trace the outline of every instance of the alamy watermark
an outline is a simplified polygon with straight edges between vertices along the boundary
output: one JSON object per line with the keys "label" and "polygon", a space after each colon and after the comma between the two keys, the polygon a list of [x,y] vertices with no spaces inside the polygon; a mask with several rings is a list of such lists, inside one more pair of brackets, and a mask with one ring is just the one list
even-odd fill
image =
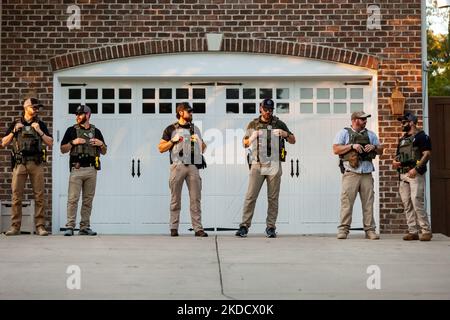
{"label": "alamy watermark", "polygon": [[66,13],[71,14],[67,19],[67,28],[70,30],[77,29],[77,30],[81,29],[81,11],[79,6],[75,5],[70,5],[67,9]]}
{"label": "alamy watermark", "polygon": [[[201,133],[202,121],[196,121],[195,124],[198,129],[199,135],[195,134],[195,139],[188,129],[179,128],[173,131],[171,138],[177,141],[170,151],[171,159],[173,163],[193,164],[197,165],[202,163],[201,145],[203,141],[207,143],[203,155],[206,160],[207,164],[229,165],[242,164],[253,164],[258,163],[264,166],[261,169],[265,175],[277,174],[279,168],[279,164],[282,160],[281,155],[286,153],[284,145],[286,138],[281,137],[281,130],[269,128],[265,129],[251,129],[246,131],[242,129],[226,129],[225,132],[215,128],[211,128]],[[243,144],[244,138],[248,139],[249,144],[246,149]]]}
{"label": "alamy watermark", "polygon": [[381,270],[379,266],[377,265],[371,265],[367,267],[366,273],[371,275],[367,279],[366,283],[367,289],[372,290],[377,289],[375,290],[380,290],[381,288]]}
{"label": "alamy watermark", "polygon": [[66,274],[70,274],[69,275],[66,281],[66,288],[69,290],[80,290],[81,288],[81,268],[77,265],[69,265],[66,270]]}
{"label": "alamy watermark", "polygon": [[367,29],[370,30],[381,30],[381,10],[379,5],[376,5],[372,4],[367,7],[367,14],[369,15],[367,21]]}

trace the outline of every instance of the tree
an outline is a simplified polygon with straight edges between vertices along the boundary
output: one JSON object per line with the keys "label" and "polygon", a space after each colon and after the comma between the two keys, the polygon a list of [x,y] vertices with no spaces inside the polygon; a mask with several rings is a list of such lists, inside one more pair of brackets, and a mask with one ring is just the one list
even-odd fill
{"label": "tree", "polygon": [[[434,0],[427,0],[427,50],[428,60],[431,60],[433,63],[428,72],[428,96],[450,96],[450,9],[438,9]],[[448,34],[437,34],[432,31],[432,23],[447,24],[448,28]]]}
{"label": "tree", "polygon": [[433,63],[428,72],[428,96],[450,96],[450,36],[448,35],[435,34],[428,29],[427,34],[428,60],[431,60]]}

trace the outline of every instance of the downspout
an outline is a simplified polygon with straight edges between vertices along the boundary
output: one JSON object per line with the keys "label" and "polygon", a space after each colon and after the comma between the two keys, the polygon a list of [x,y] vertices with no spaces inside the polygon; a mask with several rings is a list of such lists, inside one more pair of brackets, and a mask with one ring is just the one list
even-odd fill
{"label": "downspout", "polygon": [[[428,82],[427,51],[427,34],[426,11],[426,0],[421,0],[421,52],[422,86],[422,99],[423,125],[423,129],[428,135],[429,131],[429,121],[428,98]],[[426,174],[425,195],[426,212],[427,212],[431,221],[430,191],[430,171],[432,170],[427,170]]]}

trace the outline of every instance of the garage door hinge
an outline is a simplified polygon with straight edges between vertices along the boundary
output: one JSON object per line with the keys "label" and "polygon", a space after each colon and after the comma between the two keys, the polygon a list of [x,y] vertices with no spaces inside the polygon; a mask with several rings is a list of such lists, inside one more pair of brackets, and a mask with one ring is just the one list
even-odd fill
{"label": "garage door hinge", "polygon": [[189,83],[189,86],[231,86],[235,85],[236,86],[241,86],[242,84],[243,83],[225,82],[197,82],[193,83]]}
{"label": "garage door hinge", "polygon": [[84,83],[80,84],[74,83],[61,83],[61,87],[66,87],[81,86],[85,86],[88,84]]}
{"label": "garage door hinge", "polygon": [[370,82],[344,82],[344,85],[368,85],[366,86],[370,85]]}

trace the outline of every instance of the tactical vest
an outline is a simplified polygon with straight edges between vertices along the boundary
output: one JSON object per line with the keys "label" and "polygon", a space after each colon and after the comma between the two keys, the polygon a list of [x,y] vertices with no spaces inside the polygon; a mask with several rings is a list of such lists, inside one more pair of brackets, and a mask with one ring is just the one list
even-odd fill
{"label": "tactical vest", "polygon": [[42,142],[42,140],[38,133],[30,125],[26,125],[17,134],[14,138],[13,149],[13,155],[15,164],[25,163],[27,161],[33,161],[39,164],[45,160],[45,147]]}
{"label": "tactical vest", "polygon": [[[258,123],[254,129],[257,130],[264,129],[268,130],[279,129],[277,125],[279,118],[273,115],[270,124],[262,124],[259,117],[254,119],[253,121],[257,123]],[[285,162],[287,153],[285,146],[285,138],[279,137],[279,160],[283,162]],[[267,136],[267,156],[270,157],[272,152],[271,149],[271,134],[268,133]],[[257,157],[259,157],[259,138],[258,136],[257,151]]]}
{"label": "tactical vest", "polygon": [[78,159],[86,158],[90,157],[92,161],[98,161],[99,156],[99,152],[98,147],[90,145],[89,140],[95,137],[95,126],[91,124],[89,129],[85,129],[80,126],[77,123],[74,127],[76,131],[77,138],[81,138],[86,140],[86,143],[73,146],[70,153],[71,156],[78,157]]}
{"label": "tactical vest", "polygon": [[[195,126],[191,123],[190,128],[182,128],[178,121],[172,124],[175,129],[175,131],[181,128],[189,131],[189,136],[187,135],[182,138],[184,139],[171,147],[169,155],[170,164],[174,164],[174,160],[171,153],[173,153],[174,157],[178,163],[182,163],[186,165],[190,164],[194,164],[199,168],[206,168],[204,158],[201,152],[201,146],[190,140],[190,136],[192,136],[195,132]],[[190,150],[190,154],[184,154],[184,150]]]}
{"label": "tactical vest", "polygon": [[418,147],[413,145],[416,135],[422,132],[422,130],[413,135],[406,137],[402,138],[399,143],[399,152],[398,159],[401,163],[402,167],[414,167],[419,160],[421,159],[422,155]]}
{"label": "tactical vest", "polygon": [[[364,130],[361,132],[357,132],[355,131],[351,128],[345,128],[347,131],[349,135],[349,143],[347,144],[359,144],[363,146],[363,147],[368,144],[370,144],[370,138],[369,140],[368,130]],[[368,153],[364,152],[358,155],[361,161],[371,161],[376,157],[376,153],[377,152],[373,151]],[[343,155],[343,158],[346,162],[349,159],[353,150],[350,151]]]}

